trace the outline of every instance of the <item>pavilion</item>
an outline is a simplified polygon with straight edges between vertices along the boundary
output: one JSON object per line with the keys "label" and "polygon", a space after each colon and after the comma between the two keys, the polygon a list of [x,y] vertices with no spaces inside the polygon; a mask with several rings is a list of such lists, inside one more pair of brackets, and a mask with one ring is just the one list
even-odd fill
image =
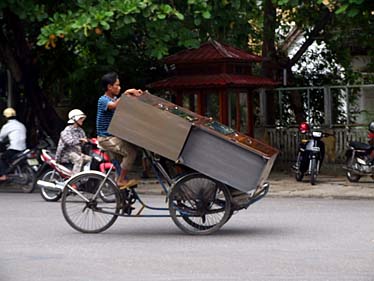
{"label": "pavilion", "polygon": [[261,62],[263,57],[261,57],[213,40],[210,40],[196,49],[187,49],[166,57],[163,61],[172,75],[165,79],[147,85],[149,89],[167,91],[172,95],[174,103],[187,108],[201,115],[205,115],[210,116],[222,123],[250,136],[254,136],[254,104],[253,99],[255,90],[261,88],[272,88],[278,85],[278,83],[268,78],[252,75],[252,64]]}

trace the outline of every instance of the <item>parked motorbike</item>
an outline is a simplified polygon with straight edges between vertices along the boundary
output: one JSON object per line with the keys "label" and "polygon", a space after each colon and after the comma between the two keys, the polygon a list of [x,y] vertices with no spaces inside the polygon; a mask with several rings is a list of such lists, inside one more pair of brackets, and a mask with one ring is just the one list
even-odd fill
{"label": "parked motorbike", "polygon": [[34,188],[33,183],[35,178],[36,170],[38,169],[39,163],[35,150],[27,149],[20,152],[15,155],[10,159],[8,168],[5,173],[7,180],[1,182],[2,184],[7,183],[13,183],[21,186],[24,193],[29,193],[33,192]]}
{"label": "parked motorbike", "polygon": [[293,168],[295,172],[295,177],[297,181],[302,181],[305,175],[310,175],[310,182],[313,186],[316,184],[317,176],[318,175],[324,158],[325,148],[324,142],[321,140],[325,133],[315,130],[311,132],[308,123],[302,123],[299,127],[299,132],[308,137],[301,140],[298,151],[296,162]]}
{"label": "parked motorbike", "polygon": [[[41,195],[45,201],[57,201],[61,198],[64,182],[72,176],[72,172],[73,164],[62,164],[56,162],[54,152],[48,149],[42,149],[41,153],[41,157],[43,164],[39,170],[34,185],[39,187]],[[92,160],[84,165],[83,169],[84,171],[91,170],[97,170],[105,173],[105,172],[111,168],[113,164],[111,163],[108,155],[98,147],[97,139],[92,138],[82,151],[91,156]],[[114,166],[112,170],[115,170]]]}
{"label": "parked motorbike", "polygon": [[360,142],[352,141],[349,144],[349,146],[346,152],[346,166],[342,166],[346,171],[346,176],[350,182],[358,182],[362,176],[371,176],[374,180],[374,161],[370,155],[374,152],[374,122],[369,123],[369,132],[368,136],[369,144]]}

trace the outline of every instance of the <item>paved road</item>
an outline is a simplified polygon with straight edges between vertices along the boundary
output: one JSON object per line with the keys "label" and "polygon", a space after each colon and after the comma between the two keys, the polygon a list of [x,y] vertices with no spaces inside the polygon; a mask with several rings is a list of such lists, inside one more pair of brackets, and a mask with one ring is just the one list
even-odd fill
{"label": "paved road", "polygon": [[[149,219],[131,218],[119,218],[111,228],[102,234],[93,235],[81,234],[73,230],[64,220],[60,210],[60,203],[45,203],[38,194],[0,193],[1,214],[0,219],[0,281],[55,281],[152,280],[219,280],[223,281],[242,280],[374,280],[374,205],[372,200],[347,200],[284,198],[266,198],[234,216],[216,235],[200,237],[184,235],[168,218]],[[148,196],[151,202],[162,206],[161,196]]]}

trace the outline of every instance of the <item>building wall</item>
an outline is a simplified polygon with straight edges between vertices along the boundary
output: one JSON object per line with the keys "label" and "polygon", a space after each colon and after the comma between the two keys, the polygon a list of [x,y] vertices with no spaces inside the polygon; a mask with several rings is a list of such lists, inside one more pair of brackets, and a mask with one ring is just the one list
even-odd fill
{"label": "building wall", "polygon": [[[363,88],[360,92],[360,97],[359,104],[361,113],[357,121],[359,123],[367,123],[374,120],[374,88]],[[363,75],[363,84],[367,84],[365,80],[369,75],[374,76],[374,73],[368,73],[367,65],[370,61],[370,57],[366,56],[355,56],[352,60],[352,67],[354,71],[361,72]]]}

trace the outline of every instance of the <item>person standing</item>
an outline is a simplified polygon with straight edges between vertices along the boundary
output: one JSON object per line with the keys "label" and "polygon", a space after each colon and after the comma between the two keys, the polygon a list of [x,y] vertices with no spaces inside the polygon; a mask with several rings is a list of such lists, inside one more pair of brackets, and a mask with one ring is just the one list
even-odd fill
{"label": "person standing", "polygon": [[[112,159],[119,159],[121,170],[117,179],[116,180],[117,185],[121,188],[125,188],[135,186],[139,181],[135,179],[126,179],[129,170],[131,169],[136,157],[136,147],[130,143],[110,134],[108,131],[109,126],[115,111],[120,101],[120,94],[121,88],[118,74],[114,72],[111,72],[104,75],[101,80],[101,84],[104,94],[99,98],[97,111],[96,126],[99,145],[104,149],[108,151]],[[126,95],[139,96],[143,94],[142,90],[134,89],[128,89],[123,93]]]}
{"label": "person standing", "polygon": [[69,118],[67,123],[69,124],[61,133],[57,148],[56,155],[56,161],[59,163],[73,163],[74,165],[72,170],[72,174],[75,174],[81,171],[84,164],[91,161],[91,156],[82,153],[82,145],[88,142],[86,135],[82,127],[83,123],[87,116],[79,109],[74,109],[69,112],[68,117]]}
{"label": "person standing", "polygon": [[16,111],[12,108],[8,107],[3,112],[3,116],[8,120],[6,124],[4,124],[0,131],[0,142],[4,142],[8,138],[9,145],[4,153],[0,156],[0,181],[4,181],[7,180],[7,176],[5,174],[6,170],[9,166],[9,162],[13,157],[13,156],[22,151],[26,149],[26,127],[20,122],[16,118]]}

